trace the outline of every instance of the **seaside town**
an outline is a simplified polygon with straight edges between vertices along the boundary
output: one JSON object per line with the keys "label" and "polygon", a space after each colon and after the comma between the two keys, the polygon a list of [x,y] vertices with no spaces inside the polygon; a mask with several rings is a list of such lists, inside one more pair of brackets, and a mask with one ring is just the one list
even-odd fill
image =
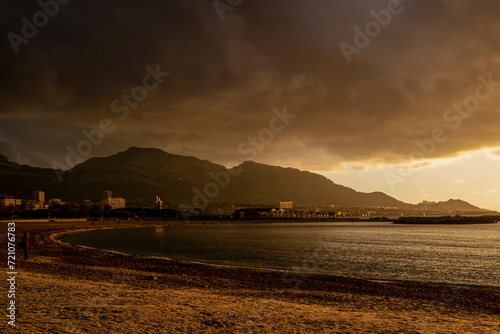
{"label": "seaside town", "polygon": [[41,219],[57,221],[63,219],[90,219],[94,220],[111,219],[160,219],[164,220],[181,219],[196,219],[200,220],[213,219],[306,219],[352,219],[365,220],[394,219],[401,216],[409,216],[477,214],[473,212],[453,211],[448,212],[416,209],[412,210],[389,207],[374,206],[365,208],[359,207],[344,207],[333,204],[326,206],[296,206],[292,201],[283,201],[268,205],[258,205],[243,203],[212,202],[202,209],[188,202],[164,201],[159,195],[150,201],[139,200],[129,201],[122,197],[113,197],[112,190],[103,190],[100,199],[89,199],[78,202],[65,201],[59,198],[46,198],[45,191],[32,191],[32,199],[23,199],[8,195],[0,195],[0,219]]}
{"label": "seaside town", "polygon": [[293,202],[280,202],[273,206],[236,205],[231,203],[212,203],[205,208],[194,207],[187,202],[164,202],[159,195],[149,202],[142,201],[128,202],[123,197],[113,197],[111,190],[103,190],[101,200],[85,200],[79,203],[75,202],[66,202],[59,198],[46,199],[44,191],[32,191],[32,199],[22,199],[7,195],[0,195],[0,218],[36,218],[40,219],[85,218],[116,218],[133,219],[156,218],[177,218],[188,215],[192,217],[213,219],[218,218],[244,218],[242,217],[321,219],[350,216],[370,217],[379,214],[395,214],[398,208],[373,208],[369,209],[353,208],[347,208],[340,210],[333,205],[326,207],[294,207]]}

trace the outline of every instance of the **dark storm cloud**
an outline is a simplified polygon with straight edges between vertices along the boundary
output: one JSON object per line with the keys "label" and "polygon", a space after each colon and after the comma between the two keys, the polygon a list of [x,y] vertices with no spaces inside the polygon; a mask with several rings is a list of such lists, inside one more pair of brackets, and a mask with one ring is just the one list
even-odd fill
{"label": "dark storm cloud", "polygon": [[[499,62],[500,24],[497,20],[500,5],[493,1],[401,1],[401,11],[348,63],[339,46],[342,41],[354,45],[355,28],[374,20],[370,12],[388,9],[391,1],[244,1],[231,12],[224,12],[224,22],[220,21],[211,1],[101,1],[69,2],[26,44],[20,44],[17,55],[6,36],[2,50],[0,92],[1,150],[12,157],[16,149],[36,164],[49,165],[55,160],[64,162],[67,145],[74,148],[83,139],[82,130],[95,128],[103,118],[111,119],[115,128],[88,156],[109,154],[131,146],[158,147],[173,153],[193,155],[222,163],[253,158],[262,162],[325,170],[341,167],[346,162],[403,163],[416,147],[415,140],[431,139],[433,128],[442,127],[449,138],[438,145],[430,158],[446,157],[481,148],[498,146],[499,115],[500,87],[454,130],[443,118],[445,111],[474,93],[480,76],[500,81]],[[171,74],[122,120],[111,110],[111,103],[142,83],[148,65]],[[282,131],[274,133],[272,141],[256,151],[256,156],[237,149],[265,129],[273,117],[273,107],[282,110],[286,104],[289,113],[297,116]],[[3,9],[2,32],[20,34],[23,15],[30,19],[40,8],[38,4],[20,2]]]}

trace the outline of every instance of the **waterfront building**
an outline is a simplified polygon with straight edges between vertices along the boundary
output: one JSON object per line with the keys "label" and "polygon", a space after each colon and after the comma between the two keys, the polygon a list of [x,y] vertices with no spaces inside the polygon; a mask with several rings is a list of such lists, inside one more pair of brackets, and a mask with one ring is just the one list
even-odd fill
{"label": "waterfront building", "polygon": [[280,202],[280,209],[284,210],[287,209],[293,209],[293,202]]}
{"label": "waterfront building", "polygon": [[118,209],[125,208],[125,199],[120,197],[108,197],[104,199],[103,198],[102,204],[104,205],[108,205],[112,208],[110,209]]}
{"label": "waterfront building", "polygon": [[45,202],[45,193],[42,191],[33,191],[32,196],[33,201],[42,202],[42,203]]}
{"label": "waterfront building", "polygon": [[0,203],[3,204],[4,207],[13,206],[21,206],[23,200],[14,198],[11,196],[5,195],[1,195],[3,196],[0,196]]}

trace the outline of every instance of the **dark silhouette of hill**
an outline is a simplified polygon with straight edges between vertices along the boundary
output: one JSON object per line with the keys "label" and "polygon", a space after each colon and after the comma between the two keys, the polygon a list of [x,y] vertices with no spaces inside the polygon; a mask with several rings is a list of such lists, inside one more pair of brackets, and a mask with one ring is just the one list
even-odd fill
{"label": "dark silhouette of hill", "polygon": [[276,203],[280,201],[291,201],[300,205],[326,205],[357,206],[361,207],[376,206],[408,208],[412,206],[397,200],[381,192],[367,193],[358,192],[350,188],[337,184],[321,175],[292,168],[286,168],[261,164],[248,161],[240,165],[241,173],[235,177],[228,187],[227,192],[228,197],[238,197],[240,202],[249,203]]}
{"label": "dark silhouette of hill", "polygon": [[480,208],[462,200],[458,199],[450,199],[447,201],[433,202],[429,201],[425,201],[416,205],[416,209],[423,211],[450,212],[459,211],[485,211]]}
{"label": "dark silhouette of hill", "polygon": [[42,190],[48,193],[55,194],[59,194],[63,192],[64,185],[60,183],[54,170],[49,168],[43,168],[33,167],[25,165],[21,165],[17,163],[8,161],[6,157],[0,154],[0,194],[5,194],[12,195],[18,198],[31,199],[33,191]]}
{"label": "dark silhouette of hill", "polygon": [[132,147],[125,151],[106,157],[90,159],[67,171],[58,173],[63,177],[60,182],[54,169],[32,167],[8,161],[4,156],[0,156],[0,194],[9,194],[23,198],[31,198],[31,192],[35,190],[46,191],[46,198],[62,198],[63,200],[80,201],[84,199],[99,199],[103,189],[113,190],[113,196],[121,196],[129,200],[152,200],[157,194],[167,201],[180,201],[201,203],[205,201],[216,202],[227,202],[266,205],[276,205],[281,201],[290,201],[299,206],[314,205],[323,206],[331,204],[350,207],[397,207],[401,209],[414,209],[444,211],[477,211],[481,209],[459,200],[451,200],[447,202],[426,202],[416,205],[405,203],[381,192],[365,193],[337,184],[323,176],[313,173],[296,169],[273,166],[248,161],[231,169],[227,169],[221,165],[193,157],[170,154],[158,149]]}
{"label": "dark silhouette of hill", "polygon": [[125,151],[108,157],[100,158],[92,158],[78,165],[63,175],[64,183],[71,188],[73,193],[78,192],[76,199],[83,198],[94,198],[104,189],[111,189],[114,195],[132,199],[153,199],[157,194],[166,199],[181,201],[187,201],[193,199],[193,188],[210,182],[209,172],[219,172],[227,168],[198,158],[170,154],[158,149],[148,148],[138,148],[132,147]]}
{"label": "dark silhouette of hill", "polygon": [[[170,154],[158,149],[131,148],[126,151],[104,158],[93,158],[76,166],[70,171],[63,175],[65,184],[85,198],[92,198],[103,189],[112,189],[114,194],[133,199],[151,199],[158,195],[167,200],[192,201],[195,196],[194,187],[210,201],[275,205],[281,201],[292,201],[298,205],[327,205],[332,204],[350,206],[390,206],[407,207],[411,206],[382,193],[361,193],[335,183],[323,176],[297,169],[272,166],[247,161],[229,171],[221,165],[191,157]],[[221,180],[217,184],[216,179],[222,173],[226,178],[220,176]],[[217,196],[213,196],[218,189]]]}

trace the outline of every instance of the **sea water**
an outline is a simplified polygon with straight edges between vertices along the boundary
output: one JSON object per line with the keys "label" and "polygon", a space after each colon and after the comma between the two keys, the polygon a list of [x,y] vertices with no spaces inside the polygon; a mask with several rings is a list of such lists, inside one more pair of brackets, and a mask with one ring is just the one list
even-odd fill
{"label": "sea water", "polygon": [[389,222],[349,223],[345,222],[265,223],[238,224],[165,226],[98,230],[64,235],[62,241],[72,244],[144,256],[154,256],[213,264],[289,270],[334,274],[384,280],[406,280],[500,287],[500,224],[470,225],[396,225]]}

